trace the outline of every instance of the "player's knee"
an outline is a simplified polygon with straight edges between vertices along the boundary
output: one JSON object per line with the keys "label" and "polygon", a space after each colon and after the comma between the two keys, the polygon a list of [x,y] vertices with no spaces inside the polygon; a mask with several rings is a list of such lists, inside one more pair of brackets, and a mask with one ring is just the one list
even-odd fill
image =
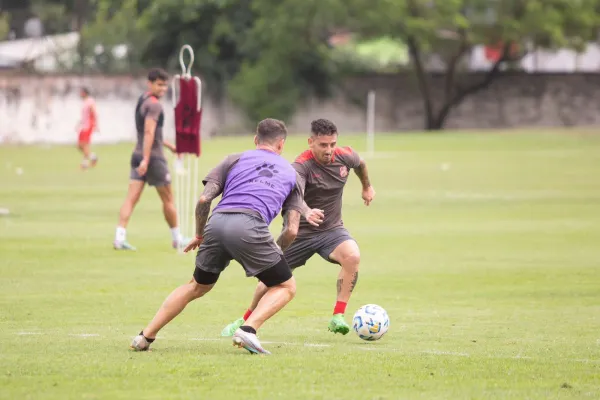
{"label": "player's knee", "polygon": [[358,270],[360,262],[360,253],[358,252],[351,252],[343,257],[341,263],[343,268],[350,269],[356,271]]}
{"label": "player's knee", "polygon": [[296,285],[295,278],[292,276],[291,278],[284,282],[280,284],[281,287],[286,290],[286,291],[290,301],[291,300],[295,297],[296,293]]}
{"label": "player's knee", "polygon": [[194,278],[190,284],[192,285],[191,296],[193,300],[197,299],[203,296],[209,292],[215,284],[208,284],[208,285],[196,283]]}

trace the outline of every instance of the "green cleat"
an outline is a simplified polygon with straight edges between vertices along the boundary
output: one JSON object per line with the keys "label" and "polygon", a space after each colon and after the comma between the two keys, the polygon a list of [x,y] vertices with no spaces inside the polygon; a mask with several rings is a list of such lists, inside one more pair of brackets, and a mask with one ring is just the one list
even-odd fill
{"label": "green cleat", "polygon": [[136,248],[127,242],[125,241],[114,241],[113,244],[114,249],[117,250],[123,250],[136,251]]}
{"label": "green cleat", "polygon": [[232,337],[237,329],[245,322],[243,318],[240,318],[228,325],[222,330],[221,335],[221,336],[226,337]]}
{"label": "green cleat", "polygon": [[334,314],[331,319],[329,323],[328,330],[334,333],[341,333],[342,335],[346,335],[350,330],[350,326],[348,325],[344,319],[344,318],[343,314]]}

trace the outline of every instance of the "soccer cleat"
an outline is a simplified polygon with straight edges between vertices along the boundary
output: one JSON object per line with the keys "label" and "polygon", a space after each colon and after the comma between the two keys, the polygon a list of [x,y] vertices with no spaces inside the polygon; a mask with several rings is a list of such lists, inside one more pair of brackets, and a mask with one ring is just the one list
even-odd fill
{"label": "soccer cleat", "polygon": [[334,333],[341,333],[342,335],[346,335],[350,330],[350,326],[348,325],[344,319],[344,318],[343,314],[334,314],[331,319],[329,323],[328,330]]}
{"label": "soccer cleat", "polygon": [[114,249],[117,250],[123,250],[136,251],[136,248],[127,242],[125,241],[114,241],[113,244]]}
{"label": "soccer cleat", "polygon": [[246,332],[238,328],[233,335],[233,345],[240,348],[244,348],[252,354],[264,354],[269,355],[271,354],[268,350],[263,349],[256,335],[251,333]]}
{"label": "soccer cleat", "polygon": [[151,342],[149,342],[142,334],[138,334],[133,340],[130,346],[130,348],[136,351],[145,351],[149,350],[149,349]]}
{"label": "soccer cleat", "polygon": [[228,325],[222,330],[221,335],[221,336],[226,337],[232,337],[238,328],[243,325],[244,321],[245,322],[243,318],[240,318]]}

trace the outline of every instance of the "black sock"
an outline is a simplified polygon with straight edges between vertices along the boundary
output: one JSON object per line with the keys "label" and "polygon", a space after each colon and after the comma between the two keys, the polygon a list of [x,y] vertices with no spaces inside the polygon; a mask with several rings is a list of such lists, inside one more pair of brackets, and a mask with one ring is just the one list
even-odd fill
{"label": "black sock", "polygon": [[155,339],[151,339],[147,337],[143,334],[143,330],[142,330],[139,335],[143,336],[146,340],[148,343],[152,343]]}
{"label": "black sock", "polygon": [[249,326],[244,325],[240,326],[240,329],[245,332],[253,334],[256,334],[256,330]]}

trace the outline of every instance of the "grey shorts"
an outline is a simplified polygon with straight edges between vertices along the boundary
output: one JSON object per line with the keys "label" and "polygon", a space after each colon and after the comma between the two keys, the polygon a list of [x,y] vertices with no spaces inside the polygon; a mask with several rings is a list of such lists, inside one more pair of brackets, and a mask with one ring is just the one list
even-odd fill
{"label": "grey shorts", "polygon": [[218,212],[211,216],[204,230],[204,239],[198,250],[196,258],[196,268],[211,273],[221,273],[229,264],[233,258],[241,264],[245,271],[247,276],[254,276],[272,267],[281,261],[283,255],[270,232],[266,223],[260,217],[241,213],[222,213]]}
{"label": "grey shorts", "polygon": [[331,230],[319,233],[315,233],[295,239],[291,246],[283,253],[289,266],[293,269],[305,265],[308,260],[317,252],[323,259],[332,263],[338,263],[328,258],[335,248],[345,241],[350,240],[354,240],[349,233],[344,227],[339,227]]}
{"label": "grey shorts", "polygon": [[135,180],[143,181],[152,186],[165,186],[171,184],[171,178],[168,167],[168,162],[164,157],[156,156],[151,156],[146,174],[144,176],[140,176],[136,170],[143,158],[143,156],[134,152],[131,157],[131,164],[130,179]]}

